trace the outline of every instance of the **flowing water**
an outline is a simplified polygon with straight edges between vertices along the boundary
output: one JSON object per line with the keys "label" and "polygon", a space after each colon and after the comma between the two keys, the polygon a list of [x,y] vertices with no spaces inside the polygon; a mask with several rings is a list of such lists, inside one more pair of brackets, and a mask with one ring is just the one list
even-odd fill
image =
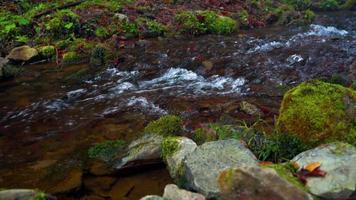
{"label": "flowing water", "polygon": [[244,113],[239,108],[239,103],[244,100],[256,105],[263,111],[266,122],[272,125],[284,92],[289,88],[303,81],[316,78],[336,79],[348,84],[355,80],[355,68],[350,67],[356,58],[356,12],[337,12],[333,13],[321,13],[314,24],[300,27],[277,27],[240,32],[230,36],[217,36],[209,35],[193,38],[157,39],[136,42],[121,49],[121,58],[116,66],[94,69],[85,64],[59,68],[52,64],[27,65],[24,74],[12,80],[0,82],[0,188],[37,188],[50,192],[57,192],[62,188],[81,179],[80,192],[60,195],[64,199],[94,197],[98,199],[105,197],[116,199],[136,199],[147,194],[161,194],[165,184],[172,182],[164,167],[145,169],[138,173],[127,175],[107,175],[95,176],[89,172],[89,162],[86,158],[86,150],[92,144],[106,140],[119,139],[130,141],[140,136],[142,129],[148,122],[165,114],[177,114],[182,115],[186,130],[192,130],[201,123],[214,122],[218,120],[237,120],[252,121],[256,119]]}

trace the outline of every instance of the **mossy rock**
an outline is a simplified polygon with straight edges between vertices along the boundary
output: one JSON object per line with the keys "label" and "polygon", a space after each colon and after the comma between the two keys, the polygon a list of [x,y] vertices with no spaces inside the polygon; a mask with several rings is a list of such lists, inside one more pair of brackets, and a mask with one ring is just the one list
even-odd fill
{"label": "mossy rock", "polygon": [[332,84],[319,81],[309,81],[303,83],[287,92],[284,96],[282,104],[280,109],[280,113],[277,124],[280,131],[296,135],[307,144],[316,145],[337,140],[346,142],[356,145],[356,93],[353,89],[346,88],[340,85]]}
{"label": "mossy rock", "polygon": [[64,53],[63,56],[61,63],[63,65],[67,65],[80,63],[82,58],[79,54],[73,51],[69,51],[71,52]]}
{"label": "mossy rock", "polygon": [[160,135],[165,136],[179,135],[182,131],[183,130],[182,125],[182,121],[180,117],[173,115],[166,115],[164,116],[163,116],[157,120],[151,122],[145,127],[144,131],[145,133],[156,134]]}
{"label": "mossy rock", "polygon": [[41,57],[48,58],[53,58],[51,57],[55,56],[56,52],[55,47],[51,45],[47,46],[45,46],[38,48],[38,51]]}

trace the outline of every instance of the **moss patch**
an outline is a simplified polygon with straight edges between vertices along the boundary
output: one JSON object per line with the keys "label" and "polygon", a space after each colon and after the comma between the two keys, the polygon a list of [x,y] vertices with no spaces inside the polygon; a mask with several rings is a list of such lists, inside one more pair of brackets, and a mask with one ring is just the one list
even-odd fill
{"label": "moss patch", "polygon": [[280,113],[277,124],[279,129],[287,133],[293,134],[297,136],[306,143],[312,145],[339,140],[355,145],[356,129],[355,112],[356,96],[356,92],[348,88],[333,84],[326,83],[319,81],[311,81],[303,83],[297,87],[290,90],[284,95],[283,101],[280,109]]}
{"label": "moss patch", "polygon": [[179,150],[179,137],[176,137],[172,136],[164,139],[161,144],[162,153],[161,154],[162,158],[164,159],[168,157],[173,155],[175,152]]}
{"label": "moss patch", "polygon": [[180,117],[173,115],[167,115],[163,116],[157,120],[151,122],[145,127],[144,132],[146,133],[157,134],[165,136],[177,135],[181,133],[183,129],[182,125],[182,121]]}
{"label": "moss patch", "polygon": [[116,154],[126,146],[126,142],[121,140],[117,140],[113,141],[108,141],[101,143],[95,145],[90,148],[89,148],[88,152],[89,158],[99,158],[105,160],[109,160],[113,158]]}

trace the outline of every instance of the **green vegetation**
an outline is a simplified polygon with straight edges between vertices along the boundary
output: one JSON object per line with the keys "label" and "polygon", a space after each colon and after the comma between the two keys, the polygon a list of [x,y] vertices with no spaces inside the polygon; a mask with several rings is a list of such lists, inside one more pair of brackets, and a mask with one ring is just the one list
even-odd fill
{"label": "green vegetation", "polygon": [[321,1],[320,6],[321,9],[324,10],[335,10],[339,9],[340,6],[338,1],[336,0],[323,0],[325,1]]}
{"label": "green vegetation", "polygon": [[156,134],[160,135],[165,136],[179,135],[183,131],[182,122],[181,118],[177,116],[173,115],[166,115],[159,118],[160,119],[151,122],[145,127],[144,132],[147,133]]}
{"label": "green vegetation", "polygon": [[109,52],[110,52],[109,48],[102,44],[99,44],[94,47],[96,48],[93,48],[91,53],[90,60],[91,65],[96,66],[100,66],[105,64],[109,56]]}
{"label": "green vegetation", "polygon": [[46,194],[43,192],[39,192],[34,196],[29,199],[32,200],[45,200],[46,198]]}
{"label": "green vegetation", "polygon": [[119,152],[126,146],[126,142],[122,140],[116,140],[114,141],[108,141],[101,143],[95,145],[90,148],[89,147],[88,154],[89,158],[97,158],[105,160],[110,160]]}
{"label": "green vegetation", "polygon": [[310,82],[305,82],[287,92],[283,99],[278,120],[278,128],[282,131],[296,136],[308,144],[312,145],[339,140],[355,145],[356,131],[356,122],[354,116],[352,115],[355,111],[354,105],[356,101],[356,93],[354,90],[338,85],[317,81],[308,81]]}
{"label": "green vegetation", "polygon": [[51,45],[49,46],[45,46],[41,47],[38,49],[39,55],[45,58],[50,58],[54,56],[55,56],[56,52],[55,47]]}
{"label": "green vegetation", "polygon": [[181,28],[182,28],[182,32],[191,34],[196,35],[207,33],[222,34],[230,34],[235,30],[237,26],[237,22],[231,18],[226,16],[222,16],[213,11],[201,11],[197,12],[189,11],[184,11],[176,15],[176,20]]}
{"label": "green vegetation", "polygon": [[64,54],[63,55],[62,64],[66,65],[70,64],[74,64],[80,62],[80,57],[77,52],[73,51],[70,51]]}
{"label": "green vegetation", "polygon": [[173,136],[169,136],[171,137],[167,137],[162,141],[161,145],[162,151],[161,155],[163,159],[167,159],[166,158],[173,155],[179,148],[179,137]]}

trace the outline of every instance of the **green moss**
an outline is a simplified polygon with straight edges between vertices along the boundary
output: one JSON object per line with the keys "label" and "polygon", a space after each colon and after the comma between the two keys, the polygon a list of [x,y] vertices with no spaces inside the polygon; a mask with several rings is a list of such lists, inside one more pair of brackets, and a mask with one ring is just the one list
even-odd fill
{"label": "green moss", "polygon": [[310,82],[305,82],[287,92],[284,96],[282,104],[280,109],[280,113],[277,124],[279,129],[283,131],[297,136],[306,143],[314,146],[321,143],[339,140],[355,145],[356,143],[355,139],[354,139],[356,126],[355,119],[352,115],[355,110],[354,105],[356,101],[356,92],[348,88],[338,85],[317,81],[308,81]]}
{"label": "green moss", "polygon": [[106,62],[109,57],[109,48],[102,44],[99,44],[95,46],[96,47],[92,49],[90,59],[90,64],[94,66],[98,66],[105,65]]}
{"label": "green moss", "polygon": [[202,128],[199,128],[194,131],[192,139],[198,144],[202,144],[206,142],[217,140],[224,140],[233,138],[234,139],[240,139],[240,133],[235,130],[232,126],[228,125],[224,125],[216,123],[217,124],[210,124],[206,127]]}
{"label": "green moss", "polygon": [[46,194],[43,192],[39,192],[34,196],[29,199],[32,200],[45,200],[46,198]]}
{"label": "green moss", "polygon": [[66,10],[61,10],[54,13],[51,17],[45,24],[44,26],[45,28],[44,32],[54,38],[66,38],[78,28],[79,24],[79,20],[77,15],[72,11],[68,9],[64,9]]}
{"label": "green moss", "polygon": [[249,13],[245,10],[243,10],[238,13],[239,24],[244,27],[248,27],[249,23],[248,21],[249,15]]}
{"label": "green moss", "polygon": [[182,125],[182,121],[180,117],[173,115],[166,115],[164,116],[163,116],[157,120],[151,122],[145,127],[144,132],[146,133],[157,134],[165,136],[168,136],[177,135],[181,133],[183,129]]}
{"label": "green moss", "polygon": [[295,173],[295,170],[293,166],[291,166],[291,163],[287,163],[285,164],[275,164],[266,166],[267,168],[271,168],[275,170],[278,174],[279,175],[284,179],[298,188],[306,192],[308,192],[307,188],[294,176],[293,177],[293,173]]}
{"label": "green moss", "polygon": [[104,39],[108,37],[109,35],[110,37],[110,34],[108,30],[104,27],[98,27],[95,31],[95,36],[97,36],[99,38]]}
{"label": "green moss", "polygon": [[138,36],[139,34],[139,28],[137,24],[132,22],[125,22],[123,25],[123,32],[124,32],[126,37],[129,38],[133,38]]}
{"label": "green moss", "polygon": [[198,35],[203,34],[207,32],[207,28],[204,23],[205,22],[200,21],[195,13],[191,11],[185,11],[178,13],[175,17],[176,21],[178,22],[180,31],[184,33],[188,33],[194,35]]}
{"label": "green moss", "polygon": [[79,55],[78,56],[77,52],[71,51],[70,52],[64,53],[63,56],[61,64],[67,65],[70,64],[74,64],[80,62],[80,58],[81,59]]}
{"label": "green moss", "polygon": [[162,151],[161,155],[163,159],[167,159],[165,158],[172,156],[178,149],[179,151],[179,138],[181,137],[171,136],[169,137],[167,137],[162,141],[161,146]]}
{"label": "green moss", "polygon": [[146,23],[147,28],[149,36],[153,37],[165,35],[163,34],[166,32],[167,28],[162,24],[156,21],[152,20],[147,20]]}
{"label": "green moss", "polygon": [[89,158],[99,158],[105,160],[109,160],[113,158],[116,154],[126,146],[126,142],[122,140],[117,140],[113,141],[108,141],[101,143],[95,145],[90,148],[89,147],[88,154]]}
{"label": "green moss", "polygon": [[218,16],[214,21],[208,24],[208,31],[212,33],[219,34],[230,34],[235,30],[237,26],[237,22],[231,18],[230,17],[222,16]]}
{"label": "green moss", "polygon": [[323,0],[325,1],[321,1],[320,6],[319,4],[320,9],[325,10],[335,10],[339,9],[339,5],[340,6],[337,0]]}
{"label": "green moss", "polygon": [[342,9],[350,9],[356,6],[356,0],[347,0],[347,1],[339,7]]}
{"label": "green moss", "polygon": [[53,58],[51,57],[55,56],[56,52],[55,47],[50,45],[51,46],[44,46],[39,48],[38,51],[41,56],[45,58]]}
{"label": "green moss", "polygon": [[305,21],[310,23],[310,22],[314,21],[314,20],[316,16],[316,14],[312,11],[308,9],[308,11],[307,9],[304,13],[304,19]]}
{"label": "green moss", "polygon": [[312,1],[310,0],[285,0],[286,3],[292,5],[296,10],[300,10],[300,11],[309,9],[310,7],[311,9]]}

